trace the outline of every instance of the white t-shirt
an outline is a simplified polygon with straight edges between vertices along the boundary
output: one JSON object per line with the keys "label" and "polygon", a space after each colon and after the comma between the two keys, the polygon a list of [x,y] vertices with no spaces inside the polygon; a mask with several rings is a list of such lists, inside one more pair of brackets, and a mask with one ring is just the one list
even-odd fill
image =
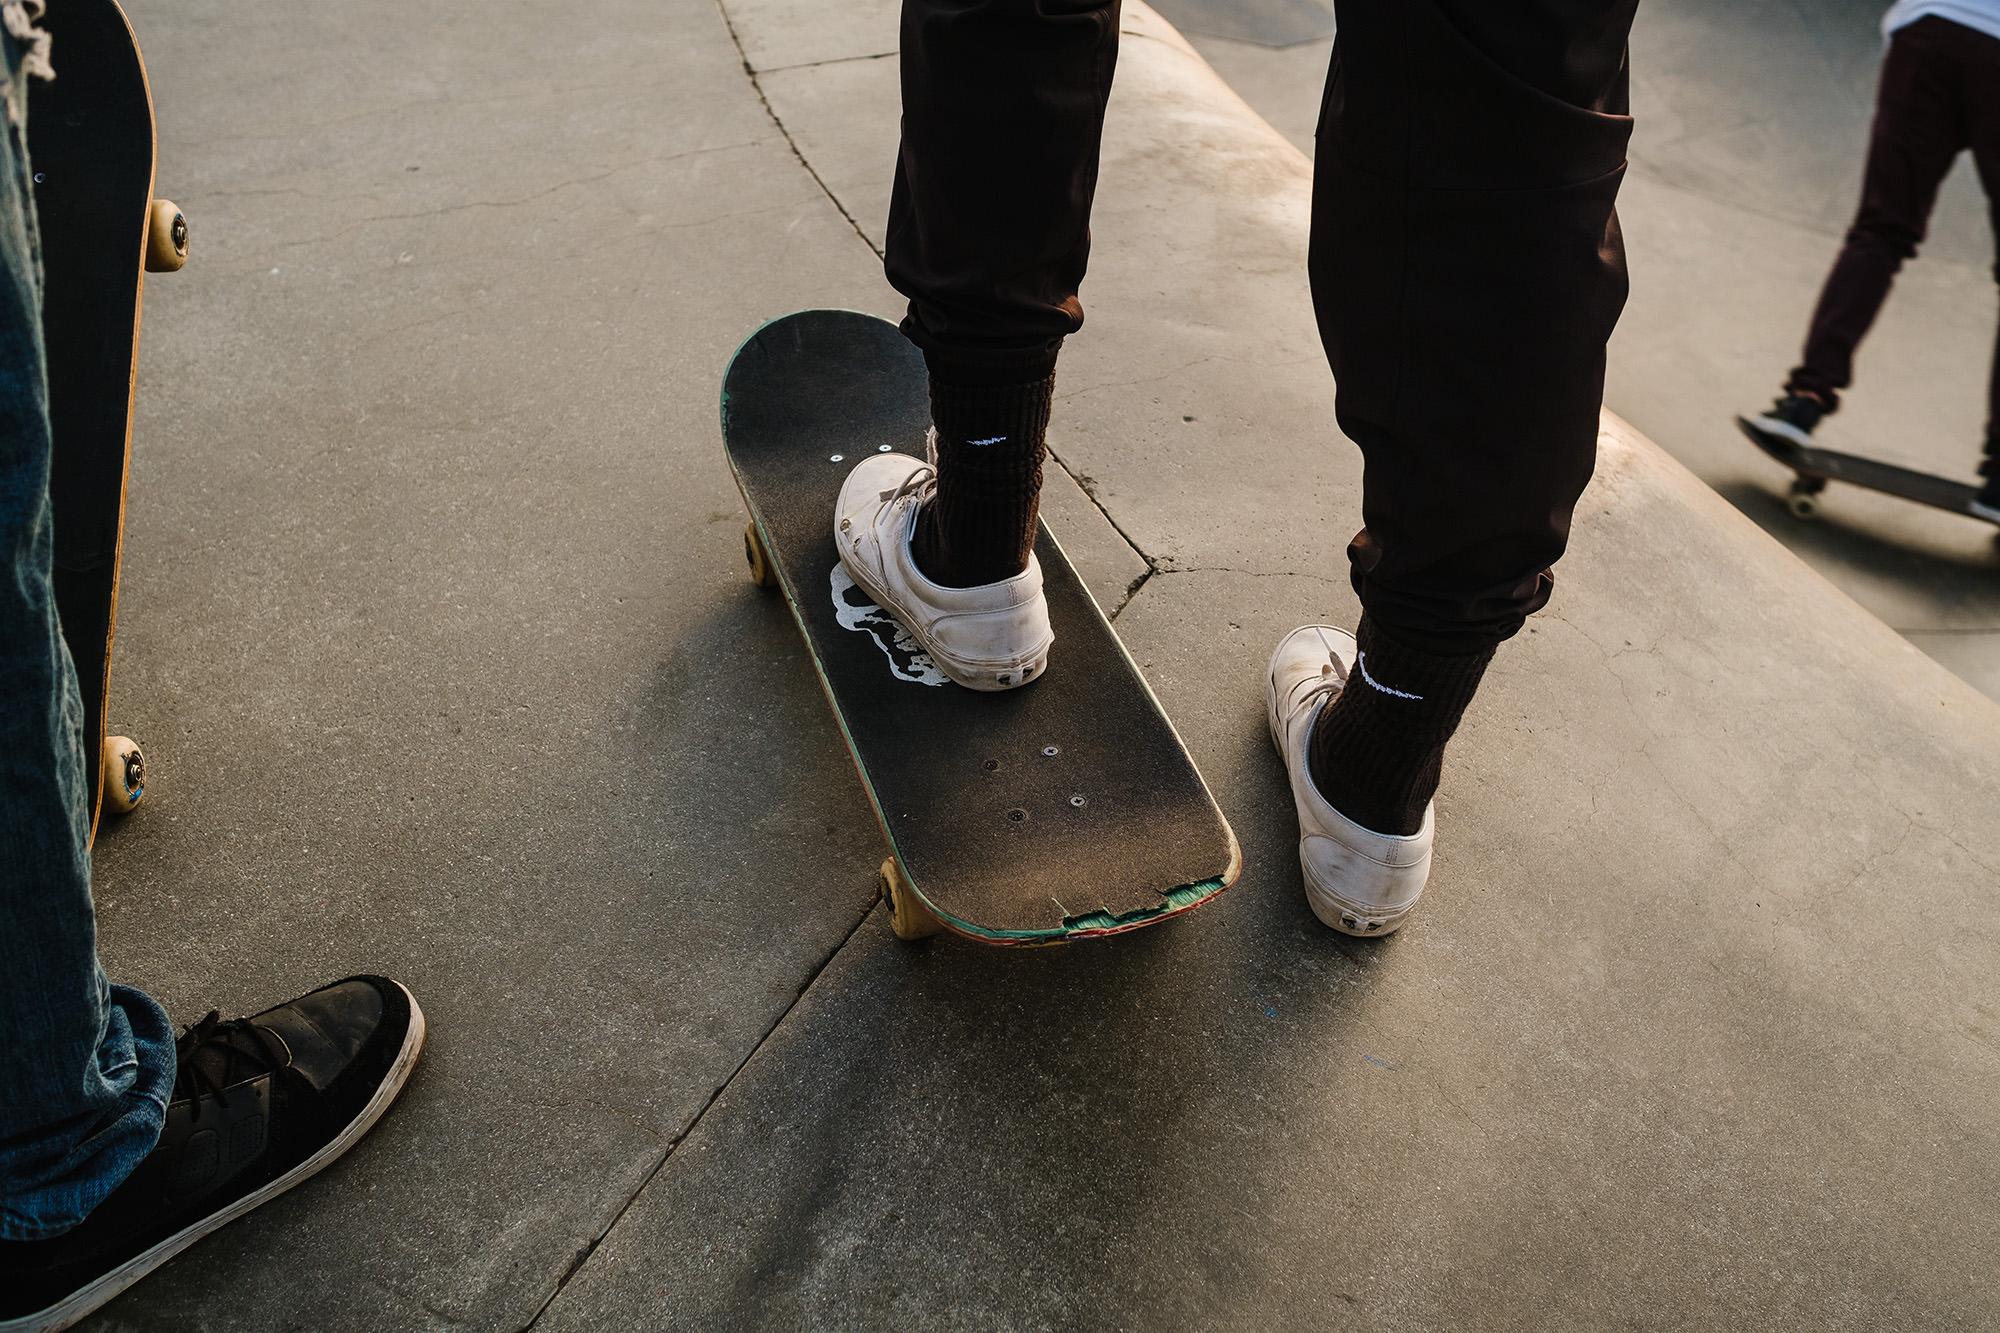
{"label": "white t-shirt", "polygon": [[1897,0],[1883,17],[1882,30],[1886,40],[1898,29],[1924,17],[1936,16],[2000,39],[2000,0]]}

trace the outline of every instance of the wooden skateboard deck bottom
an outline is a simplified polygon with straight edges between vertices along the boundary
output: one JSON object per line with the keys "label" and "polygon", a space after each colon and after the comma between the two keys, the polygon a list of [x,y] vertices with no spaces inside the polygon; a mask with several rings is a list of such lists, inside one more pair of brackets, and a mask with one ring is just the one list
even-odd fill
{"label": "wooden skateboard deck bottom", "polygon": [[1237,842],[1164,712],[1046,527],[1035,542],[1056,641],[1045,677],[1017,690],[981,694],[949,683],[908,635],[857,588],[838,562],[832,535],[834,500],[852,464],[879,451],[922,455],[929,416],[923,359],[891,323],[851,311],[805,311],[768,323],[742,345],[730,364],[723,392],[724,445],[753,521],[746,538],[754,576],[783,588],[887,838],[901,887],[949,930],[992,944],[1051,943],[1130,930],[1195,907],[1230,886],[1241,867]]}
{"label": "wooden skateboard deck bottom", "polygon": [[176,269],[186,254],[186,225],[170,204],[151,199],[155,152],[153,110],[144,65],[132,30],[115,0],[65,0],[44,17],[60,77],[28,81],[28,130],[44,277],[43,318],[52,441],[49,493],[53,518],[53,584],[61,628],[75,667],[83,703],[91,834],[94,838],[100,809],[128,812],[144,793],[143,763],[130,739],[105,735],[124,533],[131,419],[144,271]]}

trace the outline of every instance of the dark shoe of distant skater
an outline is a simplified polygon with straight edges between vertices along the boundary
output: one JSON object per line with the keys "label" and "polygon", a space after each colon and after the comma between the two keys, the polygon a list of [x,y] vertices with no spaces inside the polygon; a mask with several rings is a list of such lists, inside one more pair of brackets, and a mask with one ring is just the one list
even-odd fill
{"label": "dark shoe of distant skater", "polygon": [[50,1240],[0,1242],[0,1333],[52,1333],[85,1317],[197,1240],[320,1171],[354,1144],[379,1119],[408,1080],[425,1038],[425,1020],[413,997],[397,981],[363,975],[335,983],[249,1018],[223,1022],[214,1012],[185,1031],[178,1044],[179,1071],[160,1142],[134,1173],[72,1230]]}
{"label": "dark shoe of distant skater", "polygon": [[[1988,478],[1970,506],[1974,514],[1991,522],[2000,523],[2000,476]],[[2000,457],[2000,451],[1988,446],[1988,457]]]}
{"label": "dark shoe of distant skater", "polygon": [[1802,393],[1786,393],[1777,399],[1771,409],[1764,413],[1744,418],[1756,429],[1796,446],[1811,447],[1813,430],[1829,412],[1824,403],[1813,395]]}

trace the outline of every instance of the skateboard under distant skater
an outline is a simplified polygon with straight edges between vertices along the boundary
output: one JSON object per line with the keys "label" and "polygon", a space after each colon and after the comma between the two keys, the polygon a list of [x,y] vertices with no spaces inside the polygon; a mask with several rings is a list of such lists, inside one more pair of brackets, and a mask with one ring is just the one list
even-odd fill
{"label": "skateboard under distant skater", "polygon": [[1172,725],[1046,526],[1035,541],[1055,640],[1047,674],[1032,684],[995,694],[952,685],[899,626],[847,577],[836,555],[831,525],[836,497],[851,466],[874,451],[923,454],[930,413],[922,355],[886,320],[848,311],[808,310],[767,323],[739,348],[726,373],[721,405],[724,446],[752,518],[744,533],[752,576],[762,586],[783,588],[891,847],[882,871],[896,934],[909,940],[945,930],[995,945],[1052,943],[1131,930],[1196,907],[1231,886],[1241,867],[1239,845]]}
{"label": "skateboard under distant skater", "polygon": [[83,700],[92,837],[102,805],[128,812],[144,794],[144,758],[130,738],[104,735],[122,546],[143,271],[178,270],[187,255],[187,225],[173,203],[154,199],[155,131],[149,85],[135,36],[115,0],[60,0],[45,15],[56,79],[30,81],[28,132],[45,281],[43,310],[53,441],[50,491],[54,539],[54,587],[63,633],[76,667]]}
{"label": "skateboard under distant skater", "polygon": [[1796,474],[1788,493],[1788,505],[1795,516],[1809,520],[1820,513],[1820,496],[1829,480],[1843,482],[1989,522],[2000,522],[1989,514],[1979,512],[1973,507],[1979,488],[1876,460],[1801,444],[1762,427],[1750,419],[1739,415],[1735,420],[1744,434],[1763,451]]}

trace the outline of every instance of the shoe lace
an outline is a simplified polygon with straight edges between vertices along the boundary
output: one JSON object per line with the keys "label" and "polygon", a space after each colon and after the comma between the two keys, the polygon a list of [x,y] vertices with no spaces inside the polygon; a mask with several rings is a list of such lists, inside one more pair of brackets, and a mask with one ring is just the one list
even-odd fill
{"label": "shoe lace", "polygon": [[1332,697],[1344,688],[1348,673],[1322,630],[1315,627],[1315,632],[1326,652],[1327,662],[1322,666],[1318,680],[1293,702],[1293,713],[1301,706],[1309,706],[1315,713]]}
{"label": "shoe lace", "polygon": [[928,501],[936,489],[937,475],[934,464],[925,464],[913,470],[900,486],[879,493],[879,498],[886,503],[893,504],[907,496],[914,496],[920,505]]}
{"label": "shoe lace", "polygon": [[218,1011],[212,1010],[200,1021],[186,1028],[177,1042],[178,1068],[173,1099],[193,1099],[196,1104],[195,1119],[202,1117],[202,1098],[222,1099],[226,1089],[288,1065],[291,1055],[279,1036],[244,1019],[222,1020]]}

